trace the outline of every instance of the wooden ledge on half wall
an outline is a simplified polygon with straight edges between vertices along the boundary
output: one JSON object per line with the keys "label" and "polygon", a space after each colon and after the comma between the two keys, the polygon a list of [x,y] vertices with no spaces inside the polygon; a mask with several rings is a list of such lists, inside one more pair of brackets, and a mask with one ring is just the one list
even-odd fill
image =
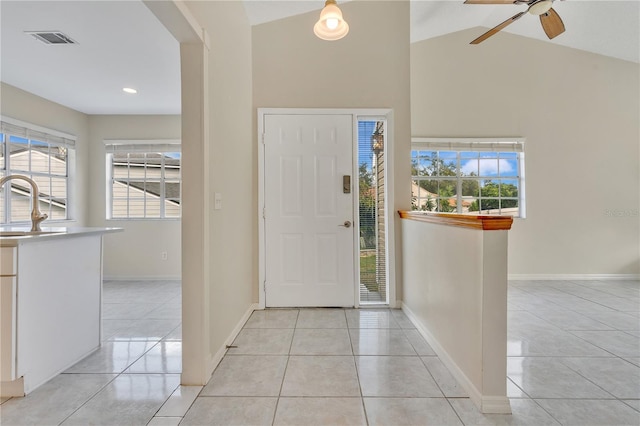
{"label": "wooden ledge on half wall", "polygon": [[513,216],[468,215],[447,213],[408,211],[400,210],[398,213],[402,219],[414,220],[424,222],[444,225],[484,230],[510,230],[513,222]]}

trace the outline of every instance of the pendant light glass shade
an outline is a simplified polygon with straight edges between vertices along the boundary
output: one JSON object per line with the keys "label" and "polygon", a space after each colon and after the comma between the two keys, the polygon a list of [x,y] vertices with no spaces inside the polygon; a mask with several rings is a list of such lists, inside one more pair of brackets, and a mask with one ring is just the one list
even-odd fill
{"label": "pendant light glass shade", "polygon": [[347,35],[349,28],[347,22],[343,19],[341,10],[338,7],[335,0],[326,0],[325,6],[321,12],[319,20],[314,26],[314,34],[321,39],[331,41],[340,39]]}

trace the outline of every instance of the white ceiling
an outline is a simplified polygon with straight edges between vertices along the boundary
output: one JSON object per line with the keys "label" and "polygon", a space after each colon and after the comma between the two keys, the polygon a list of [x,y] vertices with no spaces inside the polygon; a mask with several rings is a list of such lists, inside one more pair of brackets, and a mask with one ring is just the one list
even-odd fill
{"label": "white ceiling", "polygon": [[[1,36],[0,77],[2,81],[87,114],[176,114],[180,112],[179,45],[141,1],[14,1],[0,0]],[[536,16],[527,15],[503,31],[634,62],[640,62],[640,4],[639,0],[617,1],[566,0],[554,2],[554,8],[561,16],[568,30],[550,42],[546,37]],[[493,27],[527,7],[514,5],[464,5],[462,0],[429,1],[425,0],[411,0],[411,41],[414,42],[473,27]],[[281,1],[275,0],[246,0],[244,4],[250,24],[254,25],[320,9],[324,0]],[[79,43],[75,45],[45,45],[23,32],[37,30],[55,30],[63,32]],[[139,94],[128,95],[121,91],[123,87],[135,87]],[[478,36],[484,31],[478,28]]]}
{"label": "white ceiling", "polygon": [[[519,20],[510,25],[503,31],[556,44],[635,62],[640,62],[640,2],[636,0],[631,1],[585,0],[554,1],[553,7],[563,20],[566,31],[552,40],[548,39],[542,28],[538,17],[530,14],[525,15]],[[526,5],[467,5],[460,1],[411,1],[411,41],[414,42],[477,26],[492,28],[519,12],[526,10]],[[480,30],[477,35],[481,35],[484,31]],[[490,39],[483,43],[490,43]]]}
{"label": "white ceiling", "polygon": [[[2,1],[0,2],[1,36],[1,81],[87,114],[180,114],[180,77],[179,44],[141,1]],[[23,32],[60,30],[76,41],[76,45],[46,45]],[[138,94],[130,95],[123,92],[122,87],[132,87],[138,90]]]}

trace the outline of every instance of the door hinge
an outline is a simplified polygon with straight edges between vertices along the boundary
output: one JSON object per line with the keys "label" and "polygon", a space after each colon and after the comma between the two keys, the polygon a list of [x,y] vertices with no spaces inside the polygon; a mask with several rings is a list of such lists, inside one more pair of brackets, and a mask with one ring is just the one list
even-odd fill
{"label": "door hinge", "polygon": [[264,280],[263,283],[263,290],[266,294],[266,280]]}
{"label": "door hinge", "polygon": [[264,220],[266,217],[266,208],[263,207],[263,209],[262,214]]}
{"label": "door hinge", "polygon": [[264,146],[265,143],[265,133],[262,133],[261,137],[261,141]]}

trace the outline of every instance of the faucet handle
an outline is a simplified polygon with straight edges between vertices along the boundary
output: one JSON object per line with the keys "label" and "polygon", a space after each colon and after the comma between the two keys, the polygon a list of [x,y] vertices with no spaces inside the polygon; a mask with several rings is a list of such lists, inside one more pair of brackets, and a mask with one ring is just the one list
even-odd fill
{"label": "faucet handle", "polygon": [[44,213],[36,212],[38,213],[34,212],[32,214],[32,220],[38,221],[40,222],[48,218],[48,214]]}
{"label": "faucet handle", "polygon": [[48,218],[48,214],[44,213],[40,214],[38,214],[34,212],[32,215],[32,227],[31,232],[41,231],[40,223]]}

